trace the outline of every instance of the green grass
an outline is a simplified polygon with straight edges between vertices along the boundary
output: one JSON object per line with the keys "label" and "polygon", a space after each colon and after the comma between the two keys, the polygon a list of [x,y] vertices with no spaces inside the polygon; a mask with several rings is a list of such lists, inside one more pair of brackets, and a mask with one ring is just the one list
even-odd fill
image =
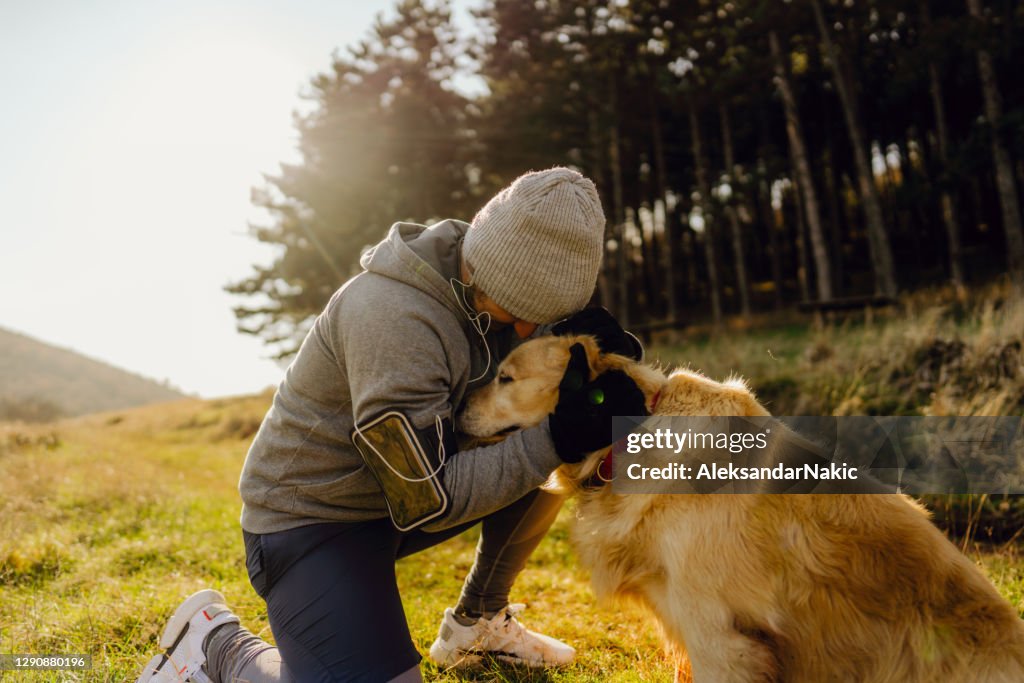
{"label": "green grass", "polygon": [[[93,669],[86,672],[25,672],[0,674],[4,681],[134,681],[141,667],[156,651],[158,634],[175,606],[189,593],[207,586],[222,590],[246,627],[270,640],[264,604],[248,584],[238,517],[237,479],[248,443],[270,399],[265,396],[204,402],[193,400],[36,426],[0,425],[0,653],[92,654]],[[995,307],[983,301],[975,307],[911,301],[918,309],[871,321],[855,320],[814,327],[794,323],[735,334],[689,336],[651,350],[650,356],[671,363],[688,363],[719,379],[733,372],[744,374],[778,414],[865,412],[889,409],[928,415],[949,411],[1001,414],[1019,413],[1023,377],[991,365],[992,353],[1020,338],[1024,323],[1020,302]],[[425,663],[425,678],[444,681],[670,681],[673,673],[651,619],[632,605],[597,605],[567,539],[573,515],[568,505],[517,583],[511,599],[528,603],[527,624],[571,642],[580,652],[577,665],[561,671],[534,672],[493,664],[468,673],[443,672]],[[472,531],[399,563],[398,576],[413,637],[421,652],[428,650],[444,608],[454,603],[473,556],[476,533]],[[1019,611],[1024,612],[1024,572],[1019,535],[1009,543],[983,545],[970,538],[961,545]],[[920,356],[937,347],[935,339],[964,343],[957,355]],[[929,373],[945,373],[929,390],[917,386],[934,380]],[[987,503],[1007,515],[1003,500]]]}
{"label": "green grass", "polygon": [[[6,674],[4,681],[133,681],[143,663],[157,651],[156,640],[167,618],[183,596],[208,585],[223,591],[248,628],[271,640],[264,605],[248,584],[237,518],[240,504],[234,487],[248,441],[224,428],[265,410],[267,397],[208,403],[191,401],[60,423],[50,428],[0,428],[0,653],[92,654],[91,672],[23,672]],[[528,602],[528,624],[573,643],[580,652],[579,663],[565,670],[535,672],[494,663],[468,672],[445,672],[425,663],[425,678],[443,681],[670,681],[673,673],[651,620],[635,606],[596,604],[584,571],[578,567],[568,540],[573,509],[567,506],[514,588],[513,600]],[[428,650],[444,607],[454,604],[473,557],[477,532],[472,531],[398,563],[398,577],[413,638],[421,652]],[[1024,566],[1016,544],[996,548],[966,547],[1006,597],[1024,612]]]}
{"label": "green grass", "polygon": [[[207,585],[223,591],[246,627],[271,640],[264,605],[247,582],[238,517],[240,502],[235,488],[252,423],[268,406],[268,396],[215,402],[188,401],[34,427],[0,426],[0,653],[92,654],[91,672],[21,672],[2,675],[4,681],[133,681],[144,663],[157,651],[156,641],[167,618],[184,596]],[[441,672],[428,663],[423,668],[428,681],[660,681],[672,679],[654,626],[638,608],[596,604],[583,571],[576,565],[567,539],[573,511],[568,507],[537,551],[513,592],[512,600],[526,602],[528,625],[563,637],[581,649],[580,665],[558,672],[536,672],[495,664],[462,674]],[[422,653],[430,647],[444,608],[454,604],[473,557],[475,530],[398,563],[398,577],[413,638]]]}

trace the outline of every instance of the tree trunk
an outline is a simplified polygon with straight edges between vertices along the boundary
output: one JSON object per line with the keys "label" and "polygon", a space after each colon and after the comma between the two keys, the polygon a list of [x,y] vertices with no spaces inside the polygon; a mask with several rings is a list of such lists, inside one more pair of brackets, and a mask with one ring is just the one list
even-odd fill
{"label": "tree trunk", "polygon": [[700,294],[700,288],[698,278],[698,270],[699,266],[695,252],[694,241],[695,234],[691,227],[687,218],[685,226],[681,228],[681,235],[680,244],[687,276],[685,293],[686,295],[685,300],[689,302],[697,300]]}
{"label": "tree trunk", "polygon": [[796,221],[798,256],[798,267],[797,272],[802,302],[810,301],[809,272],[809,262],[806,237],[807,233],[805,220],[802,209],[801,188],[799,183],[793,183],[794,195],[794,209]]}
{"label": "tree trunk", "polygon": [[797,103],[789,81],[788,74],[777,34],[774,30],[768,33],[774,63],[775,79],[784,107],[787,134],[795,169],[794,179],[801,186],[798,194],[805,208],[805,216],[810,233],[811,243],[817,275],[817,294],[820,301],[827,301],[833,297],[831,268],[823,230],[819,205],[807,152]]}
{"label": "tree trunk", "polygon": [[822,10],[820,0],[810,0],[817,24],[839,96],[851,141],[858,178],[859,193],[862,201],[875,280],[876,293],[887,296],[894,296],[897,291],[893,258],[883,216],[881,203],[868,154],[868,147],[855,94],[839,60],[839,55],[831,39]]}
{"label": "tree trunk", "polygon": [[[843,252],[843,215],[839,208],[840,194],[840,189],[835,168],[835,159],[831,133],[827,134],[826,156],[823,161],[824,167],[824,182],[825,194],[828,200],[829,226],[832,258],[830,262],[832,266],[832,275],[833,293],[838,294],[842,292],[844,287],[844,273],[842,256]],[[825,130],[829,130],[827,123]]]}
{"label": "tree trunk", "polygon": [[[652,239],[648,240],[640,213],[640,208],[627,207],[627,223],[633,225],[636,230],[640,241],[639,246],[640,257],[639,272],[643,284],[642,288],[634,287],[634,294],[632,298],[634,311],[639,309],[640,314],[634,318],[642,320],[650,318],[654,307],[654,303],[660,299],[658,292],[656,267],[657,261],[657,255],[653,238],[653,219],[652,223]],[[636,206],[641,207],[649,197],[637,198]]]}
{"label": "tree trunk", "polygon": [[758,168],[759,180],[759,208],[762,215],[762,220],[768,232],[769,238],[770,262],[774,292],[774,309],[781,309],[783,305],[783,275],[781,247],[778,228],[776,224],[775,215],[771,202],[771,191],[764,162],[759,160]]}
{"label": "tree trunk", "polygon": [[703,237],[708,276],[708,283],[710,291],[712,319],[716,329],[721,326],[722,316],[721,296],[714,241],[714,217],[710,210],[710,187],[702,152],[700,127],[696,109],[692,95],[688,99],[688,111],[690,127],[692,148],[699,192],[701,196],[702,216],[704,220],[704,232]]}
{"label": "tree trunk", "polygon": [[729,184],[732,191],[729,199],[726,203],[725,212],[730,224],[733,251],[737,282],[741,306],[741,314],[745,317],[749,317],[751,313],[749,287],[742,231],[738,215],[732,203],[736,191],[735,177],[735,163],[730,120],[727,104],[719,103],[719,117],[722,134],[725,168],[729,178]]}
{"label": "tree trunk", "polygon": [[[951,282],[960,298],[964,293],[964,275],[962,265],[962,254],[959,228],[955,204],[946,184],[941,177],[936,184],[940,187],[940,213],[946,231]],[[937,66],[934,60],[929,60],[928,67],[929,87],[933,108],[938,146],[938,155],[942,170],[940,176],[945,175],[948,171],[948,130],[946,121],[942,85]],[[926,34],[932,29],[929,0],[920,0],[921,23]]]}
{"label": "tree trunk", "polygon": [[626,237],[625,212],[623,202],[623,190],[617,102],[617,87],[614,71],[609,77],[609,109],[612,115],[612,124],[609,131],[609,161],[612,177],[613,199],[613,219],[616,225],[615,231],[617,242],[616,260],[617,268],[617,319],[624,328],[629,325],[629,290],[628,255]]}
{"label": "tree trunk", "polygon": [[[590,152],[590,176],[597,184],[599,188],[603,186],[603,156],[598,113],[598,108],[592,98],[588,98],[589,102],[587,121]],[[611,310],[616,307],[611,284],[609,280],[607,263],[604,259],[598,277],[598,288],[601,304]],[[606,219],[604,236],[602,242],[602,256],[607,256],[607,245],[609,237],[613,235],[611,221]]]}
{"label": "tree trunk", "polygon": [[[955,203],[951,193],[940,178],[940,210],[947,237],[948,253],[951,281],[958,293],[962,293],[965,283],[961,242]],[[948,135],[946,126],[940,80],[935,64],[930,62],[929,67],[930,88],[936,122],[936,133],[938,138],[939,156],[944,174],[948,168]]]}
{"label": "tree trunk", "polygon": [[[999,128],[1002,117],[1002,101],[991,56],[987,50],[980,48],[977,52],[977,61],[984,101],[985,114],[991,129],[991,140],[996,179],[999,197],[1006,243],[1008,268],[1013,279],[1019,282],[1024,280],[1024,231],[1022,227],[1019,203],[1010,154],[1000,138]],[[967,7],[971,16],[977,20],[982,20],[981,0],[966,0]]]}
{"label": "tree trunk", "polygon": [[667,174],[664,150],[664,142],[658,106],[656,87],[653,76],[649,79],[649,103],[651,114],[651,125],[653,142],[655,175],[657,198],[662,202],[664,223],[663,228],[665,239],[664,259],[665,283],[667,298],[667,318],[674,321],[679,319],[678,312],[676,274],[677,235],[675,225],[669,208],[667,182]]}

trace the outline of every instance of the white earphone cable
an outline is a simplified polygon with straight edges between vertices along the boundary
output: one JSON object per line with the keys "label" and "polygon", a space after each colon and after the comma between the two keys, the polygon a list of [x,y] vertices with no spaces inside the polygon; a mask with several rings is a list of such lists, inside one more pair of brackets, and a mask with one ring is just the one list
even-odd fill
{"label": "white earphone cable", "polygon": [[[489,331],[492,320],[490,313],[476,313],[465,299],[465,291],[470,285],[464,283],[456,278],[451,278],[449,282],[460,308],[467,317],[474,329],[479,335],[483,344],[486,355],[486,361],[485,366],[481,374],[469,380],[471,383],[486,377],[489,371],[492,360],[491,352],[485,335]],[[486,319],[486,325],[481,323],[481,319]],[[462,288],[461,294],[457,286]]]}

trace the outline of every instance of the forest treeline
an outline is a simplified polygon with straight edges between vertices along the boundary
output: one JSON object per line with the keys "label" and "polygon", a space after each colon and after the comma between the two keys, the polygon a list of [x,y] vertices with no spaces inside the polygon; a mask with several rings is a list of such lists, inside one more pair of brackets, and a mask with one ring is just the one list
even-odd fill
{"label": "forest treeline", "polygon": [[280,247],[275,260],[227,289],[245,299],[236,309],[240,330],[259,335],[282,356],[289,355],[337,286],[357,270],[358,255],[399,219],[426,223],[446,216],[469,220],[492,194],[525,170],[572,164],[597,182],[606,210],[606,257],[596,296],[627,323],[706,320],[782,307],[796,302],[879,295],[947,281],[956,288],[1002,275],[1024,280],[1024,243],[1018,190],[1024,183],[1024,89],[1015,86],[1024,64],[1024,5],[1010,0],[693,0],[488,0],[475,11],[473,35],[458,31],[446,1],[402,0],[388,16],[379,18],[360,44],[336,53],[330,68],[310,81],[308,112],[295,117],[301,162],[284,166],[253,192],[253,202],[268,211],[269,220],[251,228],[257,239]]}

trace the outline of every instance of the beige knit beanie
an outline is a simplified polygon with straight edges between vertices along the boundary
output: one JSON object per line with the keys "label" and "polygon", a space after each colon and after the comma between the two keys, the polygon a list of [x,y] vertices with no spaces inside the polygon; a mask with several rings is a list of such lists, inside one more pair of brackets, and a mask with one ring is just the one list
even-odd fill
{"label": "beige knit beanie", "polygon": [[463,255],[473,271],[472,282],[502,308],[523,321],[544,324],[559,320],[583,308],[588,302],[594,290],[603,252],[605,219],[595,185],[576,171],[561,166],[543,171],[524,174],[488,202],[474,218],[463,242]]}

